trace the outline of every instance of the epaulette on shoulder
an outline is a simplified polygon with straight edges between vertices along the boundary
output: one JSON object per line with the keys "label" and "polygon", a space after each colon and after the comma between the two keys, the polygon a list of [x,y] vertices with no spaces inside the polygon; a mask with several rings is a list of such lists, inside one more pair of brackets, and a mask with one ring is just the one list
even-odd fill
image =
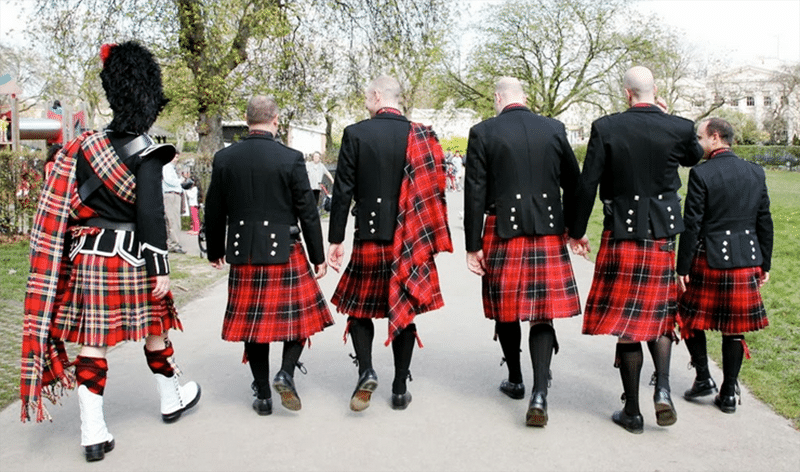
{"label": "epaulette on shoulder", "polygon": [[165,164],[169,163],[177,153],[177,150],[174,145],[166,143],[167,144],[154,144],[145,149],[140,155],[140,158],[145,159],[150,159],[154,158]]}

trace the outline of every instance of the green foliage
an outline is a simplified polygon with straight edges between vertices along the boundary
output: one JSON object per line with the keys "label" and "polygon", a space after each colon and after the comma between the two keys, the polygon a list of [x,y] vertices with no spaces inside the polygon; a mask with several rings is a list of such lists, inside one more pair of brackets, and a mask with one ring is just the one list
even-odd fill
{"label": "green foliage", "polygon": [[580,164],[582,166],[586,156],[587,148],[588,146],[585,144],[580,144],[573,147],[573,151],[577,160]]}
{"label": "green foliage", "polygon": [[16,234],[24,232],[31,224],[43,185],[43,176],[42,169],[43,155],[19,153],[3,150],[0,154],[0,234]]}
{"label": "green foliage", "polygon": [[738,156],[745,160],[758,164],[765,167],[787,167],[793,171],[800,163],[800,146],[774,146],[752,145],[737,145],[732,148],[733,152]]}
{"label": "green foliage", "polygon": [[755,121],[751,116],[736,110],[722,108],[715,111],[712,116],[724,119],[732,125],[735,131],[735,143],[741,145],[752,145],[766,142],[769,138],[769,133],[759,130]]}
{"label": "green foliage", "polygon": [[451,138],[440,140],[441,148],[446,152],[454,152],[459,151],[463,155],[467,154],[466,153],[468,138],[464,137],[451,137]]}

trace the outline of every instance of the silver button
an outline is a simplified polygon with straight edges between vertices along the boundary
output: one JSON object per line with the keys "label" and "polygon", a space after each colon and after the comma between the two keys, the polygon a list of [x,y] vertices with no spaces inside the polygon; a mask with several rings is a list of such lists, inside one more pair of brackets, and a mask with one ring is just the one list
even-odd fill
{"label": "silver button", "polygon": [[381,203],[382,202],[382,198],[380,197],[379,196],[376,200],[377,203]]}
{"label": "silver button", "polygon": [[511,216],[510,219],[510,221],[513,221],[511,222],[515,221],[515,217],[513,216]]}
{"label": "silver button", "polygon": [[240,238],[240,234],[236,233],[235,236],[235,238],[238,238],[236,239]]}
{"label": "silver button", "polygon": [[271,239],[275,239],[276,237],[275,233],[271,233],[270,236]]}
{"label": "silver button", "polygon": [[756,251],[754,247],[751,247],[751,251],[754,252]]}
{"label": "silver button", "polygon": [[752,239],[750,242],[751,245],[754,245],[754,241]]}
{"label": "silver button", "polygon": [[274,242],[273,245],[273,247],[278,247],[278,243],[276,242]]}
{"label": "silver button", "polygon": [[551,222],[549,225],[551,228],[554,227],[554,224]]}
{"label": "silver button", "polygon": [[723,241],[723,246],[727,246],[728,245],[728,241]]}
{"label": "silver button", "polygon": [[672,210],[671,206],[668,206],[667,209],[668,212],[671,212]]}
{"label": "silver button", "polygon": [[663,195],[661,194],[660,194],[657,196],[659,200],[662,200],[663,199]]}
{"label": "silver button", "polygon": [[521,194],[516,194],[516,199],[519,199],[517,200],[521,199]]}
{"label": "silver button", "polygon": [[730,230],[726,230],[726,235],[730,235],[731,233],[731,231]]}
{"label": "silver button", "polygon": [[722,248],[721,251],[722,253],[726,253],[727,251],[727,249],[726,248]]}
{"label": "silver button", "polygon": [[518,225],[516,224],[514,224],[513,227],[514,230],[518,229]]}
{"label": "silver button", "polygon": [[635,201],[639,201],[640,198],[639,195],[635,195],[634,198]]}
{"label": "silver button", "polygon": [[241,225],[239,226],[243,226],[244,225],[244,221],[242,220],[241,219],[239,223]]}
{"label": "silver button", "polygon": [[238,256],[240,254],[238,250],[233,253]]}
{"label": "silver button", "polygon": [[372,211],[370,216],[374,217],[375,215],[376,217],[376,212]]}
{"label": "silver button", "polygon": [[670,224],[670,228],[673,229],[675,228],[675,225],[674,224]]}
{"label": "silver button", "polygon": [[276,250],[275,252],[274,250],[270,252],[271,257],[272,256],[275,256],[276,254]]}
{"label": "silver button", "polygon": [[266,226],[268,226],[269,222],[268,221],[264,221],[263,225]]}
{"label": "silver button", "polygon": [[545,193],[543,193],[543,198],[546,198],[544,199],[548,198],[547,194]]}
{"label": "silver button", "polygon": [[234,242],[234,247],[238,247],[238,241],[236,242]]}
{"label": "silver button", "polygon": [[513,213],[517,212],[516,211],[515,207],[511,207],[510,211]]}
{"label": "silver button", "polygon": [[750,257],[754,260],[757,258],[755,257],[757,256],[753,255]]}
{"label": "silver button", "polygon": [[550,214],[549,217],[550,219],[554,219],[554,215]]}
{"label": "silver button", "polygon": [[747,234],[750,234],[750,231],[749,230],[745,230],[746,235]]}
{"label": "silver button", "polygon": [[634,210],[633,209],[629,209],[628,213],[629,215],[633,215],[634,214]]}
{"label": "silver button", "polygon": [[626,223],[630,225],[632,222],[632,221],[630,218],[626,220]]}
{"label": "silver button", "polygon": [[369,220],[369,225],[372,225],[370,226],[374,225],[374,220]]}
{"label": "silver button", "polygon": [[674,215],[670,215],[670,219],[673,220],[675,220],[675,216]]}
{"label": "silver button", "polygon": [[373,228],[369,231],[372,233],[375,233],[376,232],[375,228]]}
{"label": "silver button", "polygon": [[729,260],[729,256],[725,255],[724,258],[724,260],[727,260],[725,261]]}
{"label": "silver button", "polygon": [[548,211],[552,211],[552,206],[549,206],[547,207]]}
{"label": "silver button", "polygon": [[632,227],[628,227],[628,232],[633,232],[633,228]]}

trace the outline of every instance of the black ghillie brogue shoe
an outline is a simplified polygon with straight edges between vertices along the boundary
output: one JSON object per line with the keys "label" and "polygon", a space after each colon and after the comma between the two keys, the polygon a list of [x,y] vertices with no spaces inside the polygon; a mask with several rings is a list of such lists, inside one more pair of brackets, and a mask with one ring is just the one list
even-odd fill
{"label": "black ghillie brogue shoe", "polygon": [[532,396],[526,416],[526,425],[531,426],[542,427],[546,425],[548,421],[546,395],[541,392],[534,392]]}
{"label": "black ghillie brogue shoe", "polygon": [[657,388],[654,395],[654,401],[657,424],[660,426],[669,426],[676,423],[677,419],[677,413],[674,407],[669,391],[663,388]]}
{"label": "black ghillie brogue shoe", "polygon": [[513,399],[523,399],[525,396],[525,387],[523,383],[513,383],[507,380],[503,380],[500,385],[499,390],[503,393],[509,397]]}
{"label": "black ghillie brogue shoe", "polygon": [[360,376],[355,390],[351,398],[350,405],[350,409],[354,411],[362,411],[369,407],[372,393],[377,389],[378,383],[377,375],[374,369],[366,369]]}
{"label": "black ghillie brogue shoe", "polygon": [[714,403],[721,411],[725,413],[732,414],[736,412],[736,395],[729,396],[725,395],[717,394],[714,399]]}
{"label": "black ghillie brogue shoe", "polygon": [[113,438],[112,440],[101,443],[88,446],[84,446],[85,457],[87,462],[99,461],[104,459],[105,454],[113,450],[115,446],[115,442]]}
{"label": "black ghillie brogue shoe", "polygon": [[625,413],[624,410],[618,410],[612,416],[612,420],[619,425],[628,431],[635,434],[643,434],[643,419],[642,415],[636,415],[630,416]]}
{"label": "black ghillie brogue shoe", "polygon": [[691,388],[684,392],[684,399],[689,400],[693,400],[697,398],[710,395],[718,390],[717,386],[712,378],[710,378],[703,380],[695,380]]}
{"label": "black ghillie brogue shoe", "polygon": [[282,405],[289,410],[294,411],[299,411],[302,407],[301,402],[293,381],[293,377],[281,369],[275,377],[273,383],[273,387],[280,396]]}
{"label": "black ghillie brogue shoe", "polygon": [[407,391],[402,394],[392,394],[391,405],[393,409],[398,410],[403,410],[407,408],[412,399],[411,393]]}
{"label": "black ghillie brogue shoe", "polygon": [[264,399],[256,398],[253,403],[253,408],[259,416],[267,416],[272,414],[272,402],[271,398]]}

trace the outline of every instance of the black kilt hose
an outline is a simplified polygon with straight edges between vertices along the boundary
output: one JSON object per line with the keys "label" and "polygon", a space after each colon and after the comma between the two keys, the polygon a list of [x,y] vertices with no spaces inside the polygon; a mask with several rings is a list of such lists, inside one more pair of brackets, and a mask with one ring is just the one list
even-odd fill
{"label": "black kilt hose", "polygon": [[[393,242],[389,241],[385,242],[377,241],[363,241],[356,236],[353,245],[352,255],[344,272],[338,283],[331,301],[337,308],[337,312],[358,318],[386,318],[389,310],[389,300]],[[438,282],[431,304],[421,306],[417,308],[417,314],[434,310],[444,305]],[[436,265],[432,262],[428,267],[432,277],[438,277]]]}
{"label": "black kilt hose", "polygon": [[739,334],[762,329],[768,325],[768,320],[758,285],[763,270],[759,267],[748,267],[728,269],[714,269],[708,265],[705,251],[701,249],[695,253],[690,270],[688,288],[680,297],[678,312],[678,322],[683,338],[687,337],[693,330],[715,330],[727,335]]}
{"label": "black kilt hose", "polygon": [[304,340],[334,323],[326,302],[305,255],[302,244],[298,241],[292,244],[289,261],[283,264],[255,265],[236,264],[231,266],[228,283],[228,301],[223,324],[222,339],[235,342],[240,341],[263,343],[282,341]]}
{"label": "black kilt hose", "polygon": [[673,332],[677,307],[677,283],[675,279],[675,247],[673,239],[620,240],[612,238],[612,231],[603,231],[592,283],[585,309],[583,323],[583,333],[592,335],[609,334],[631,341],[648,341]]}
{"label": "black kilt hose", "polygon": [[61,270],[70,271],[66,284],[59,283],[56,305],[58,309],[51,324],[50,333],[53,338],[89,346],[113,346],[122,341],[138,341],[149,335],[159,335],[171,329],[182,329],[173,300],[171,291],[161,300],[152,295],[156,276],[148,277],[145,266],[133,266],[118,255],[108,256],[79,253],[75,255],[71,265],[63,265]]}
{"label": "black kilt hose", "polygon": [[565,241],[565,235],[521,236],[509,239],[501,239],[495,232],[496,216],[491,214],[486,220],[483,239],[483,249],[486,266],[486,274],[482,279],[483,304],[485,317],[501,322],[526,321],[545,321],[579,315],[581,311],[579,296]]}

